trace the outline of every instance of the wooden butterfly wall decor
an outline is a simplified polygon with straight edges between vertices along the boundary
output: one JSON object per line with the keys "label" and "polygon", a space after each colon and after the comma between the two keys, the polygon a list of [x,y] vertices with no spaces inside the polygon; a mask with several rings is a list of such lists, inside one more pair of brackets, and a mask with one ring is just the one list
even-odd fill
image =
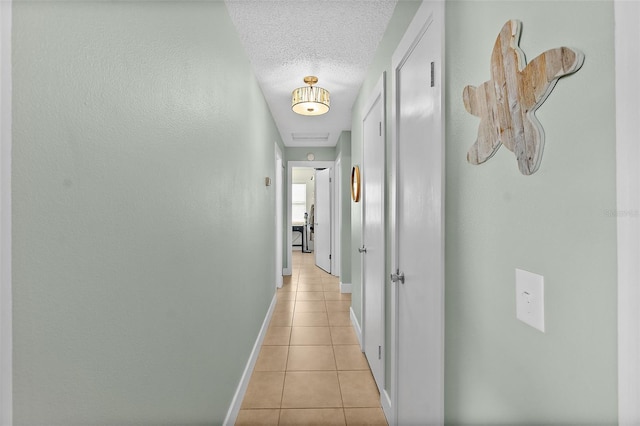
{"label": "wooden butterfly wall decor", "polygon": [[540,165],[544,143],[544,130],[534,113],[550,94],[559,78],[577,71],[583,65],[584,57],[581,52],[565,47],[561,47],[549,50],[536,57],[527,66],[524,54],[519,47],[521,28],[521,22],[517,20],[509,20],[503,27],[496,40],[491,57],[491,79],[478,87],[466,86],[463,92],[463,99],[466,110],[471,114],[481,118],[477,139],[468,152],[467,159],[471,164],[480,164],[492,157],[500,146],[504,145],[517,156],[518,166],[522,174],[530,175],[537,171]]}

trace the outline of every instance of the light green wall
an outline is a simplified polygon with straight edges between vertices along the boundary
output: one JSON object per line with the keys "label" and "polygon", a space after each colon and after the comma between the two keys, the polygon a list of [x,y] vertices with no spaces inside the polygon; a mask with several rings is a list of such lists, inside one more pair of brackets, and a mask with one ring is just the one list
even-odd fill
{"label": "light green wall", "polygon": [[[617,411],[616,268],[615,221],[604,213],[615,207],[615,177],[613,71],[613,7],[611,2],[449,1],[446,6],[446,332],[445,411],[447,424],[615,424]],[[476,138],[478,119],[465,112],[461,98],[462,89],[469,84],[477,85],[489,79],[489,60],[496,36],[507,19],[523,20],[522,47],[529,59],[549,48],[565,45],[582,49],[587,59],[578,74],[562,79],[537,114],[546,131],[546,146],[540,170],[527,178],[519,173],[514,155],[503,147],[486,165],[472,166],[466,162],[466,151]],[[390,147],[390,58],[420,2],[400,1],[354,106],[352,126],[352,164],[362,163],[361,110],[383,70],[387,72],[387,155]],[[515,319],[515,268],[527,269],[545,276],[547,333],[542,334]],[[353,309],[361,322],[361,257],[352,249]],[[352,247],[361,244],[361,204],[352,204]],[[387,304],[387,345],[390,349],[389,308]],[[390,268],[390,247],[387,243],[387,274]],[[391,365],[387,356],[387,384]]]}
{"label": "light green wall", "polygon": [[[492,2],[447,2],[446,17],[446,340],[445,400],[447,421],[452,424],[562,424],[613,424],[616,420],[617,403],[616,276],[616,223],[604,212],[615,207],[615,156],[613,2],[537,2]],[[461,93],[466,84],[478,85],[489,79],[489,57],[498,31],[509,18],[524,22],[520,46],[530,60],[547,49],[565,45],[580,49],[587,57],[581,71],[562,79],[537,113],[547,135],[540,171],[529,177],[520,175],[514,155],[503,147],[485,165],[473,166],[466,162],[466,151],[475,140],[478,121],[464,110]],[[515,319],[514,268],[530,270],[545,276],[546,334],[541,333]]]}
{"label": "light green wall", "polygon": [[[280,139],[222,2],[42,2],[14,1],[13,44],[13,186],[14,398],[15,424],[216,424],[222,421],[273,293],[273,249],[273,187],[264,187],[264,176],[273,176],[273,142]],[[447,2],[446,67],[446,197],[446,418],[448,423],[616,423],[616,351],[615,222],[604,213],[614,207],[613,19],[611,2],[451,2]],[[466,151],[475,138],[477,119],[464,112],[460,96],[463,87],[489,79],[489,55],[499,28],[510,17],[524,21],[521,47],[530,58],[560,44],[581,48],[587,59],[579,73],[561,80],[538,114],[548,136],[541,169],[531,177],[520,176],[513,155],[503,147],[485,166],[471,166],[465,162]],[[383,71],[391,71],[391,55],[420,3],[400,0],[353,108],[350,165],[362,163],[361,109]],[[519,266],[546,277],[547,334],[542,334],[515,320],[514,269]],[[361,322],[360,230],[361,204],[351,203],[350,247],[342,252],[351,258],[354,311]],[[340,148],[313,149],[317,160],[334,160]],[[305,160],[308,148],[286,148],[285,160]],[[250,112],[237,99],[252,99]]]}
{"label": "light green wall", "polygon": [[165,424],[221,424],[225,415],[274,292],[274,187],[264,187],[264,176],[274,176],[274,142],[280,138],[223,2],[47,2],[13,1],[13,237],[14,417],[16,425]]}
{"label": "light green wall", "polygon": [[338,140],[335,148],[337,156],[341,156],[343,158],[349,157],[351,154],[351,131],[343,131],[340,136]]}
{"label": "light green wall", "polygon": [[[388,121],[391,114],[391,87],[390,83],[391,75],[391,57],[420,4],[420,1],[406,1],[398,2],[364,81],[361,89],[352,109],[351,160],[353,165],[362,165],[362,122],[364,118],[362,111],[380,78],[384,71],[386,75],[386,115],[387,119],[386,134],[386,177],[385,194],[386,214],[388,219],[390,214],[389,203],[389,195],[390,191],[389,182],[390,170],[391,128]],[[362,203],[355,203],[350,200],[351,210],[351,263],[353,291],[352,296],[352,308],[361,326],[362,324],[362,269],[361,256],[357,249],[362,246]],[[391,348],[390,309],[390,286],[386,286],[386,316],[385,344],[386,348]],[[385,277],[390,273],[390,229],[387,222],[385,237],[387,242],[386,267]],[[390,383],[391,357],[385,357],[386,366],[386,388],[390,395]]]}

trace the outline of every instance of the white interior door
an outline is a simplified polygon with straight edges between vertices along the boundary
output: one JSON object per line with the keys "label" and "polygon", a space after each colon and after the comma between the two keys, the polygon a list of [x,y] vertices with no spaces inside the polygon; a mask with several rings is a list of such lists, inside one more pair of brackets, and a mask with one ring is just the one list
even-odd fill
{"label": "white interior door", "polygon": [[323,170],[317,170],[315,176],[315,196],[314,219],[314,249],[316,265],[327,272],[331,273],[331,183],[330,176],[332,170],[328,168]]}
{"label": "white interior door", "polygon": [[429,8],[441,6],[436,2],[424,2],[393,57],[395,103],[392,109],[394,115],[396,164],[395,175],[396,182],[395,242],[395,275],[392,279],[395,290],[396,367],[397,379],[395,398],[397,425],[417,424],[430,425],[444,424],[444,316],[443,163],[441,73],[442,15]]}
{"label": "white interior door", "polygon": [[381,392],[384,388],[384,296],[385,270],[384,211],[385,148],[383,124],[384,120],[384,90],[382,77],[367,105],[363,126],[363,160],[362,171],[363,193],[363,229],[362,234],[363,246],[360,250],[363,257],[363,329],[364,351],[376,382]]}

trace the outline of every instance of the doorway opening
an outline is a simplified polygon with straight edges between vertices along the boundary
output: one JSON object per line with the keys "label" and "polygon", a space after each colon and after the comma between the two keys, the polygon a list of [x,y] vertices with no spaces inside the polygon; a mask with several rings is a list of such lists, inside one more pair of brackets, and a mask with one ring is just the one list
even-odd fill
{"label": "doorway opening", "polygon": [[292,195],[291,200],[292,222],[292,243],[291,247],[293,251],[301,251],[304,253],[312,253],[314,246],[314,229],[315,207],[315,168],[309,167],[294,167],[292,171],[291,191]]}
{"label": "doorway opening", "polygon": [[[332,254],[334,236],[333,231],[337,223],[335,211],[336,207],[333,201],[333,174],[335,166],[334,161],[288,161],[287,166],[287,262],[287,266],[284,270],[285,275],[290,275],[292,270],[292,254],[293,250],[312,252],[316,258],[316,264],[327,272],[337,276],[339,272],[332,265],[335,261]],[[296,178],[294,180],[294,169]],[[294,187],[296,192],[294,198]]]}

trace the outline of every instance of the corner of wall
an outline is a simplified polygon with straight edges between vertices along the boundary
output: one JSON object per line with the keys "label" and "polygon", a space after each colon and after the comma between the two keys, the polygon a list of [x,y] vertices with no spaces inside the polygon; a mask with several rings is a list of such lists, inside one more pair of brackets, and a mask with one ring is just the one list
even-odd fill
{"label": "corner of wall", "polygon": [[362,330],[358,319],[356,314],[353,309],[352,307],[350,310],[350,316],[351,322],[357,337],[360,347],[363,348]]}

